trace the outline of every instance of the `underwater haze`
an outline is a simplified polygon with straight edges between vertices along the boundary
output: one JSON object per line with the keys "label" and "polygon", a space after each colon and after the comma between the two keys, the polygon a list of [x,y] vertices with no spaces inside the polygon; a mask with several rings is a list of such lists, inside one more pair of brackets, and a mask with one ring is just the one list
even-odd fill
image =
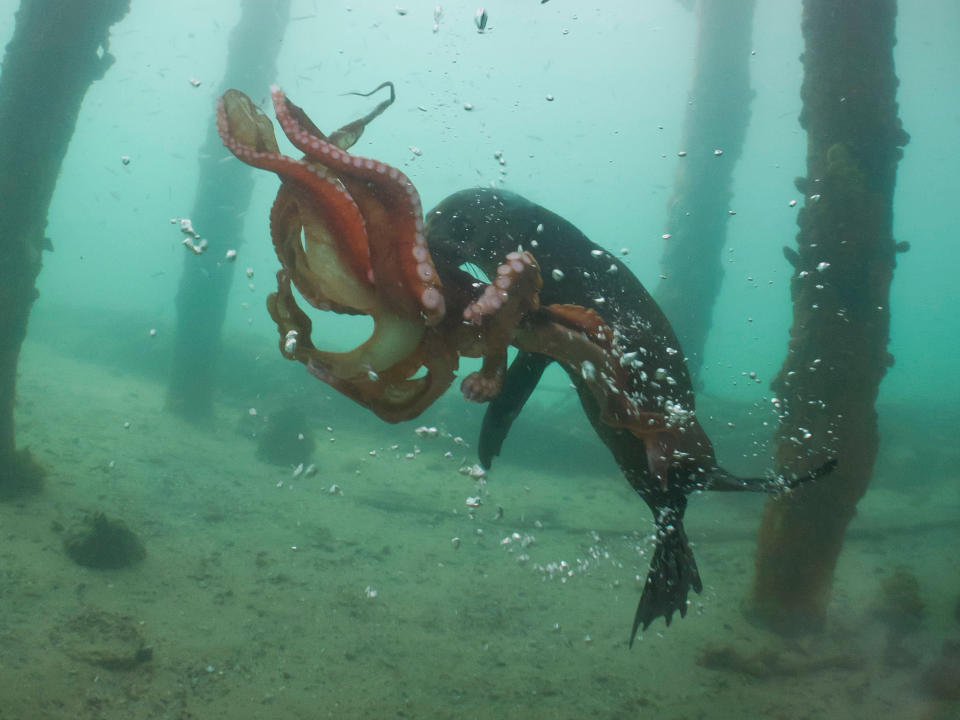
{"label": "underwater haze", "polygon": [[[270,209],[280,184],[275,174],[256,170],[239,237],[215,227],[194,226],[220,261],[203,266],[231,283],[219,352],[196,347],[197,365],[214,364],[212,413],[187,421],[168,405],[177,324],[192,321],[176,301],[184,268],[203,259],[186,248],[179,220],[192,217],[205,164],[249,172],[225,147],[207,148],[241,1],[131,0],[129,13],[109,32],[114,65],[86,93],[48,216],[46,252],[18,369],[16,438],[47,470],[42,493],[0,502],[0,719],[279,718],[951,718],[960,717],[960,444],[958,221],[960,6],[955,0],[901,0],[895,53],[900,118],[911,137],[897,171],[893,235],[911,248],[898,256],[891,293],[890,367],[877,400],[881,440],[873,481],[846,533],[824,631],[789,640],[749,622],[743,610],[751,587],[764,496],[702,493],[691,497],[685,525],[705,584],[684,618],[658,619],[626,647],[654,545],[652,517],[590,425],[566,374],[552,366],[515,423],[493,468],[482,477],[474,463],[485,405],[464,401],[458,381],[481,364],[462,361],[455,384],[417,419],[390,425],[282,356],[266,302],[280,265],[270,235]],[[489,186],[518,193],[564,217],[621,260],[653,292],[660,277],[669,203],[680,163],[698,39],[697,3],[674,0],[472,0],[291,0],[273,81],[326,133],[368,113],[387,95],[357,96],[391,80],[397,100],[368,126],[352,152],[387,163],[409,176],[427,210],[457,190]],[[793,180],[806,172],[806,133],[801,127],[801,0],[756,0],[749,71],[753,97],[746,140],[735,164],[721,287],[696,387],[699,416],[725,468],[749,476],[772,471],[776,419],[770,383],[784,362],[792,314],[786,246],[795,247],[800,194]],[[133,562],[120,569],[78,564],[77,537],[107,519],[136,534]],[[370,335],[371,319],[311,310],[314,341],[325,349],[349,350]],[[19,2],[0,0],[0,39],[10,41]],[[269,84],[237,87],[273,118]],[[300,155],[278,132],[282,152]]]}

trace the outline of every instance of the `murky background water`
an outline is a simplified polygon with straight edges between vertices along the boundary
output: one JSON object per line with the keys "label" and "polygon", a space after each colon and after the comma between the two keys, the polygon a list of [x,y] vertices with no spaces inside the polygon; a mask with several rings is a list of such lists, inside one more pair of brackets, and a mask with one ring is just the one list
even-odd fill
{"label": "murky background water", "polygon": [[[957,399],[956,182],[960,97],[952,88],[960,11],[953,1],[901,2],[896,53],[901,117],[912,138],[897,174],[896,237],[912,244],[894,274],[890,349],[897,361],[880,390],[882,453],[838,568],[829,628],[823,635],[792,645],[747,624],[739,610],[750,581],[762,497],[694,497],[687,522],[706,586],[684,621],[654,625],[629,653],[624,646],[648,560],[650,519],[585,420],[564,375],[553,370],[525,410],[486,485],[484,507],[471,515],[464,503],[477,484],[457,470],[473,461],[482,407],[466,404],[454,390],[416,422],[387,426],[281,358],[264,304],[277,264],[266,226],[277,178],[257,172],[230,296],[214,419],[188,426],[164,410],[180,268],[192,260],[172,219],[190,215],[196,190],[199,148],[208,129],[239,3],[134,2],[110,36],[116,63],[87,93],[47,226],[56,251],[47,254],[20,368],[18,435],[50,471],[44,494],[0,508],[0,718],[613,717],[953,717],[957,710],[928,694],[923,672],[957,634],[958,568]],[[627,264],[648,287],[655,287],[696,42],[696,17],[677,2],[505,2],[487,5],[487,32],[475,32],[476,4],[448,1],[434,33],[434,2],[392,2],[293,0],[275,81],[326,130],[366,113],[371,101],[342,94],[394,81],[398,102],[370,126],[356,150],[404,169],[429,207],[454,190],[494,182],[554,209],[610,250],[628,249]],[[780,249],[796,236],[793,177],[804,173],[804,134],[798,126],[801,40],[799,2],[758,2],[753,37],[751,126],[736,173],[726,276],[707,350],[699,410],[725,466],[754,474],[769,466],[768,381],[782,363],[790,319],[789,268]],[[129,570],[101,571],[78,568],[62,551],[63,534],[86,512],[122,518],[145,541],[147,559]],[[923,606],[918,627],[902,634],[882,598],[901,565],[916,579]],[[268,426],[285,423],[306,437],[271,459],[259,446]],[[319,317],[319,329],[347,348],[370,327]],[[132,669],[107,669],[99,661],[132,645],[153,651]],[[715,648],[737,647],[752,659],[745,669],[710,661]],[[16,2],[0,1],[0,33],[9,38]],[[315,464],[316,475],[293,477],[298,463]],[[267,87],[241,87],[256,101],[268,97]],[[417,435],[420,424],[439,428],[436,438]],[[197,228],[223,248],[216,228]]]}

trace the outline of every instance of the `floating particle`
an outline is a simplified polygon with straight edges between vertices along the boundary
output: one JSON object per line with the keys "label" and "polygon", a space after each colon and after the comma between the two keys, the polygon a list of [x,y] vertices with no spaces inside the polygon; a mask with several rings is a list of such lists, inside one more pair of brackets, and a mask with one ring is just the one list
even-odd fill
{"label": "floating particle", "polygon": [[565,276],[562,270],[556,268],[552,270],[551,275],[555,281],[559,281],[563,280]]}
{"label": "floating particle", "polygon": [[723,155],[723,150],[718,148],[713,151],[714,156],[718,157]]}
{"label": "floating particle", "polygon": [[685,151],[678,151],[677,155],[682,158],[687,156],[687,152]]}
{"label": "floating particle", "polygon": [[816,267],[817,271],[822,272],[828,268],[830,267],[830,263],[825,261],[821,261]]}
{"label": "floating particle", "polygon": [[201,81],[199,79],[195,78],[191,78],[190,77],[189,82],[195,89],[201,85]]}
{"label": "floating particle", "polygon": [[546,100],[549,102],[553,102],[554,100],[554,96],[551,94],[547,94],[546,96]]}
{"label": "floating particle", "polygon": [[794,207],[797,205],[797,201],[794,199],[793,199],[789,201],[789,207],[793,208]]}
{"label": "floating particle", "polygon": [[225,254],[225,262],[231,262],[235,261],[238,252],[234,249],[228,249]]}
{"label": "floating particle", "polygon": [[456,550],[460,548],[461,544],[461,538],[457,537],[455,537],[451,539],[451,544],[454,550]]}
{"label": "floating particle", "polygon": [[395,9],[396,13],[401,16],[405,16],[408,12],[406,8],[400,6],[396,6]]}
{"label": "floating particle", "polygon": [[414,155],[418,157],[422,156],[422,151],[419,147],[410,145],[409,149],[413,154]]}
{"label": "floating particle", "polygon": [[475,24],[479,33],[483,33],[486,28],[488,20],[488,14],[484,8],[480,8],[476,11],[475,18]]}
{"label": "floating particle", "polygon": [[246,270],[246,275],[248,279],[252,279],[254,276],[254,271],[252,267],[247,267]]}
{"label": "floating particle", "polygon": [[474,107],[472,103],[466,102],[463,106],[465,111],[472,111]]}
{"label": "floating particle", "polygon": [[152,337],[156,337],[157,333],[157,331],[155,328],[151,328],[149,331],[149,336]]}
{"label": "floating particle", "polygon": [[124,156],[121,156],[121,163],[125,166],[129,165],[131,161],[131,160],[130,156],[126,155],[122,155]]}
{"label": "floating particle", "polygon": [[248,414],[252,417],[256,417],[258,414],[257,408],[252,407],[248,409]]}

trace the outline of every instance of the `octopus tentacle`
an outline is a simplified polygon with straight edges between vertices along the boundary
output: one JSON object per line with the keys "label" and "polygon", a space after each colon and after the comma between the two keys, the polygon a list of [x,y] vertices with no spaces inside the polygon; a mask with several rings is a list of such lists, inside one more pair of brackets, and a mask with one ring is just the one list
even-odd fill
{"label": "octopus tentacle", "polygon": [[538,264],[530,252],[518,251],[507,254],[506,262],[498,267],[496,276],[492,283],[486,287],[480,297],[464,310],[463,317],[466,322],[483,327],[484,339],[483,362],[480,370],[467,376],[461,383],[461,390],[465,397],[476,402],[489,401],[500,392],[506,367],[507,349],[523,316],[538,309],[539,305],[538,293],[542,285]]}
{"label": "octopus tentacle", "polygon": [[333,132],[327,140],[343,150],[347,150],[359,139],[367,125],[387,109],[395,100],[395,89],[392,81],[385,81],[368,93],[352,92],[345,94],[363,97],[369,97],[385,87],[389,87],[390,93],[389,98],[379,103],[373,110],[363,117],[353,121]]}
{"label": "octopus tentacle", "polygon": [[[357,205],[341,186],[334,182],[323,168],[316,168],[275,151],[262,151],[257,148],[276,144],[269,121],[242,92],[231,90],[218,100],[217,111],[218,131],[225,146],[240,160],[255,167],[275,172],[285,181],[292,181],[304,189],[297,193],[299,204],[310,212],[318,220],[311,226],[324,229],[323,236],[316,238],[333,253],[338,261],[346,265],[351,276],[371,286],[371,268],[364,220]],[[321,273],[320,260],[314,257],[311,269]],[[337,297],[334,301],[344,305],[351,305],[347,298]],[[251,118],[258,118],[255,129],[256,135],[252,137]],[[298,288],[303,293],[308,292],[294,277]],[[259,114],[267,122],[265,127],[253,111]],[[284,232],[283,236],[287,241],[292,239],[290,233]]]}
{"label": "octopus tentacle", "polygon": [[429,326],[441,321],[445,312],[441,285],[427,247],[423,232],[422,209],[418,193],[409,179],[399,170],[376,160],[349,154],[327,140],[310,133],[289,110],[285,94],[275,85],[271,92],[278,121],[290,141],[312,161],[328,168],[344,183],[345,189],[357,203],[362,215],[379,231],[370,235],[370,255],[374,279],[389,297],[396,308],[411,312],[409,291],[413,289],[418,305],[415,310],[423,313]]}

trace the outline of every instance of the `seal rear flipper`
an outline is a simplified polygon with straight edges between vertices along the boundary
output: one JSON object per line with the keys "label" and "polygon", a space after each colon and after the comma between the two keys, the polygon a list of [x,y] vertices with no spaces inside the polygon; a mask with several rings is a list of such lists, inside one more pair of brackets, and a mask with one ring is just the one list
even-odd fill
{"label": "seal rear flipper", "polygon": [[520,351],[504,375],[502,388],[499,393],[490,401],[482,423],[478,447],[478,454],[481,465],[486,469],[490,468],[494,457],[499,455],[504,441],[513,423],[536,387],[545,369],[553,361],[549,357],[536,353]]}
{"label": "seal rear flipper", "polygon": [[749,491],[775,494],[788,490],[794,489],[802,485],[816,480],[830,473],[837,465],[837,458],[831,458],[819,467],[803,475],[789,474],[780,474],[770,477],[761,477],[747,478],[736,476],[721,468],[717,468],[705,475],[702,481],[698,483],[698,487],[705,490],[720,491]]}
{"label": "seal rear flipper", "polygon": [[687,596],[691,588],[699,594],[702,590],[702,583],[697,566],[679,515],[674,515],[670,522],[658,523],[657,532],[658,539],[633,624],[628,644],[631,648],[639,630],[645,630],[658,617],[662,616],[669,626],[674,611],[678,611],[683,618],[687,610]]}

